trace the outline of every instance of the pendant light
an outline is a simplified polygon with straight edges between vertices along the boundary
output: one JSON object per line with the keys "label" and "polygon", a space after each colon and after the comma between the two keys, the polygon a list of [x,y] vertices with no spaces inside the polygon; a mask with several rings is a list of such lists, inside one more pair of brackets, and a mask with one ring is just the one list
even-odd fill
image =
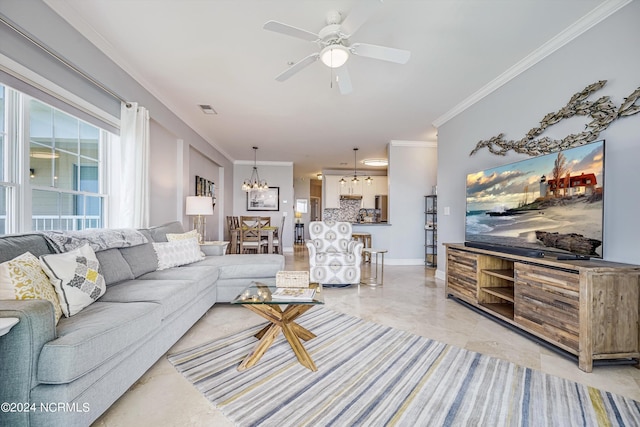
{"label": "pendant light", "polygon": [[[358,179],[357,166],[357,154],[358,148],[353,148],[354,154],[354,170],[353,177],[351,180],[352,184],[357,184],[360,180]],[[371,185],[373,181],[373,179],[369,176],[363,181],[365,181],[367,185]],[[343,186],[344,186],[347,182],[344,177],[338,182]]]}
{"label": "pendant light", "polygon": [[258,147],[253,146],[254,154],[254,164],[251,176],[249,179],[245,179],[242,185],[242,191],[248,192],[253,190],[264,191],[269,188],[267,182],[263,180],[260,180],[257,167],[257,153]]}

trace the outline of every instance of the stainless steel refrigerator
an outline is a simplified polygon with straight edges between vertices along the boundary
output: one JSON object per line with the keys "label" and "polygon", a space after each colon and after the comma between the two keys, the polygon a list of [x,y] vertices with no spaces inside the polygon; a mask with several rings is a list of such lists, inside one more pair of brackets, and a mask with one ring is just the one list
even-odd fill
{"label": "stainless steel refrigerator", "polygon": [[388,196],[386,195],[376,195],[375,198],[375,209],[379,210],[380,212],[380,217],[379,221],[382,222],[387,222],[388,220]]}

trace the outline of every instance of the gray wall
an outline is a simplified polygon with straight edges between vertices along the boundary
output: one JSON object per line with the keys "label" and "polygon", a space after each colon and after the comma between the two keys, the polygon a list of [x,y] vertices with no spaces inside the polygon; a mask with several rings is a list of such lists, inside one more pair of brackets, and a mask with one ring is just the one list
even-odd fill
{"label": "gray wall", "polygon": [[[566,104],[572,96],[590,84],[600,80],[608,80],[607,85],[589,99],[594,100],[607,94],[617,106],[640,85],[640,59],[637,43],[640,38],[640,2],[635,1],[625,7],[448,122],[438,128],[438,202],[439,238],[441,242],[464,242],[465,202],[465,180],[468,173],[520,160],[528,156],[510,153],[507,157],[492,155],[485,149],[470,157],[468,153],[474,148],[477,142],[505,132],[506,139],[520,139],[548,113],[556,111]],[[615,121],[600,137],[606,140],[605,169],[605,197],[604,258],[608,260],[640,264],[640,229],[637,218],[640,207],[637,172],[640,155],[640,114]],[[560,139],[571,133],[581,132],[589,119],[574,118],[548,129],[544,136]],[[438,276],[444,277],[445,259],[444,251],[440,251],[438,259]],[[449,217],[443,214],[446,207],[450,209]]]}
{"label": "gray wall", "polygon": [[[295,214],[295,199],[307,199],[307,213],[303,213],[300,222],[304,224],[304,234],[305,241],[309,239],[309,227],[311,215],[311,210],[310,197],[311,191],[310,180],[305,177],[301,178],[296,178],[294,181],[294,199],[292,203],[292,207]],[[294,227],[295,219],[289,224]]]}
{"label": "gray wall", "polygon": [[286,212],[286,217],[283,238],[284,245],[283,246],[284,250],[292,250],[293,246],[294,191],[293,176],[293,164],[289,162],[258,162],[257,165],[260,178],[267,181],[269,187],[279,187],[279,211],[246,211],[246,194],[241,188],[242,184],[245,179],[250,178],[253,168],[253,162],[240,161],[235,163],[233,175],[233,215],[237,216],[248,215],[270,216],[274,225],[280,226],[282,217]]}
{"label": "gray wall", "polygon": [[[177,209],[169,207],[176,203],[180,194],[179,190],[176,186],[176,179],[178,175],[178,166],[176,161],[177,147],[177,137],[154,120],[150,120],[150,140],[152,140],[150,154],[150,167],[152,172],[150,178],[150,223],[154,225],[168,222],[177,219],[176,215]],[[155,173],[152,171],[162,171],[162,173]]]}
{"label": "gray wall", "polygon": [[[171,220],[182,220],[184,200],[190,187],[189,174],[190,146],[209,161],[220,166],[223,174],[216,182],[220,181],[222,198],[216,207],[216,221],[221,222],[225,215],[232,215],[232,199],[233,169],[231,161],[202,138],[171,111],[82,36],[40,0],[1,0],[0,13],[126,100],[136,102],[148,109],[151,117],[151,210],[151,224],[156,225]],[[0,25],[0,52],[13,60],[38,73],[47,79],[115,116],[119,117],[120,103],[81,78],[3,25]]]}
{"label": "gray wall", "polygon": [[[389,144],[389,166],[388,170],[389,190],[389,221],[390,225],[388,246],[390,263],[397,264],[422,264],[424,260],[424,227],[425,223],[424,208],[424,196],[430,194],[432,186],[436,185],[437,171],[437,156],[438,150],[433,143],[393,141]],[[372,246],[377,247],[376,241]]]}
{"label": "gray wall", "polygon": [[[195,195],[195,176],[199,176],[215,183],[216,187],[216,198],[220,192],[218,188],[220,176],[220,167],[198,151],[191,147],[189,151],[189,175],[186,195],[191,196]],[[214,216],[206,216],[206,228],[205,241],[224,240],[224,230],[222,227],[224,223],[217,214],[220,210],[220,206],[217,202],[214,211]],[[189,225],[189,229],[193,228],[193,217],[184,216],[183,222]]]}

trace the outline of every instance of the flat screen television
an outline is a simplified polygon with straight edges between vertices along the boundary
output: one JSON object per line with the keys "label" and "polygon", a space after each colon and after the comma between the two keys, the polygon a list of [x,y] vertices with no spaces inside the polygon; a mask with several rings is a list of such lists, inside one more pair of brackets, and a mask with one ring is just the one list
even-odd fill
{"label": "flat screen television", "polygon": [[465,241],[470,246],[503,248],[508,252],[508,248],[519,248],[545,256],[602,257],[603,251],[604,141],[597,141],[584,145],[469,174],[466,183],[466,214]]}

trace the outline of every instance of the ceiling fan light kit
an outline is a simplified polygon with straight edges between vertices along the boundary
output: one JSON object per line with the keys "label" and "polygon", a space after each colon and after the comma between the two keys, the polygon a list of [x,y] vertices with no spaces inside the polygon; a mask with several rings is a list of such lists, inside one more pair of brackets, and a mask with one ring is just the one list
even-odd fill
{"label": "ceiling fan light kit", "polygon": [[351,81],[345,64],[351,55],[360,56],[401,64],[405,64],[409,60],[411,52],[389,47],[360,43],[351,44],[350,39],[356,32],[371,16],[382,2],[382,0],[359,0],[344,20],[338,11],[330,11],[327,16],[326,21],[328,25],[321,29],[318,34],[275,21],[269,21],[264,24],[264,29],[316,43],[321,51],[309,55],[296,63],[276,77],[277,81],[283,82],[313,63],[320,59],[323,64],[332,69],[336,69],[336,77],[340,94],[349,94],[352,90]]}
{"label": "ceiling fan light kit", "polygon": [[326,47],[321,51],[320,56],[321,61],[327,66],[331,68],[337,68],[343,66],[349,58],[349,50],[345,46],[338,44],[334,44]]}

